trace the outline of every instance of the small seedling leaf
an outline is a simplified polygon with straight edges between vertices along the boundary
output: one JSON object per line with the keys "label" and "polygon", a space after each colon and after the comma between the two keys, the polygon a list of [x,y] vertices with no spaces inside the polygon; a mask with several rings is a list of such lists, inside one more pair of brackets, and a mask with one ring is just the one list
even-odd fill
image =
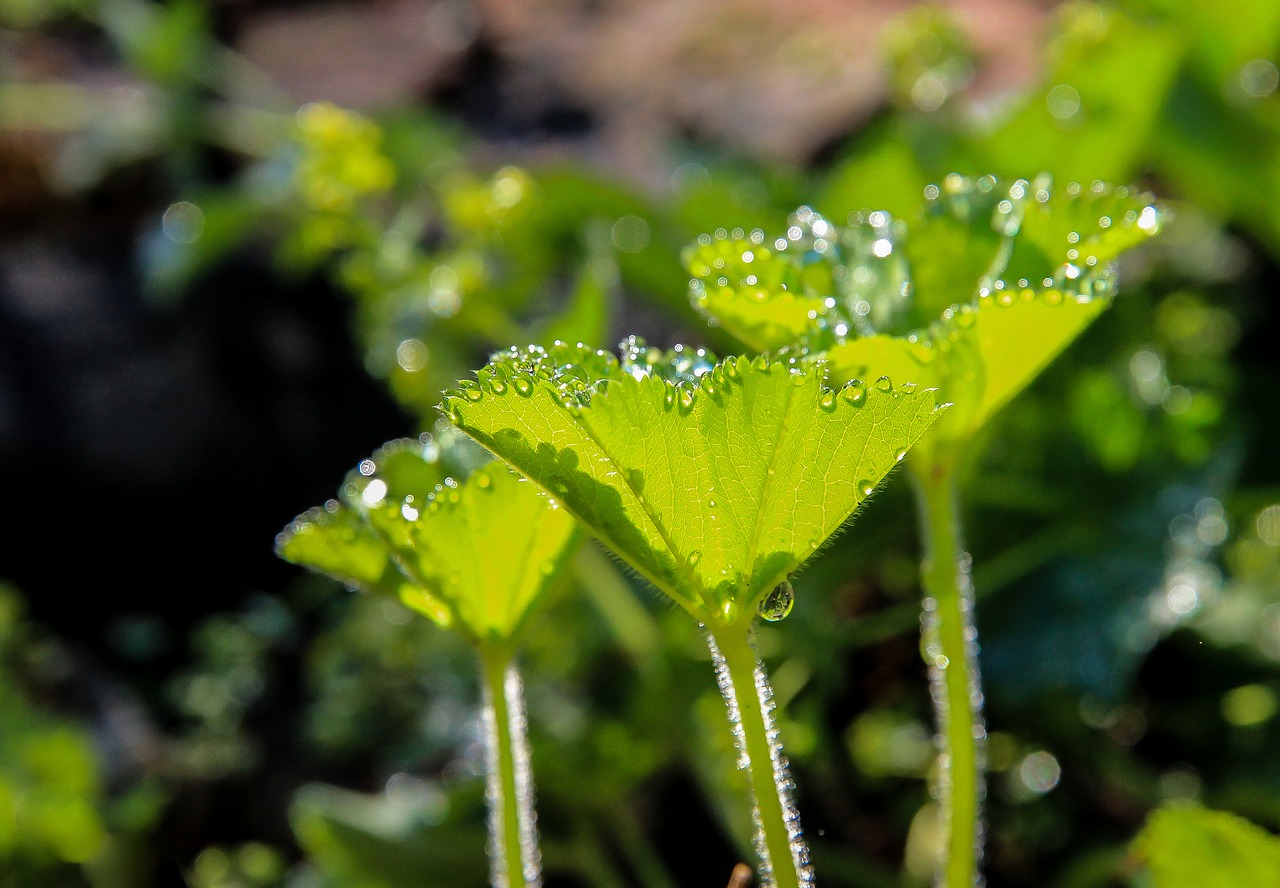
{"label": "small seedling leaf", "polygon": [[405,441],[386,446],[348,475],[339,499],[300,515],[277,539],[280,556],[371,592],[392,594],[445,628],[453,628],[475,641],[514,642],[572,549],[576,531],[573,519],[501,464],[491,463],[475,470],[461,483],[448,475],[436,445]]}

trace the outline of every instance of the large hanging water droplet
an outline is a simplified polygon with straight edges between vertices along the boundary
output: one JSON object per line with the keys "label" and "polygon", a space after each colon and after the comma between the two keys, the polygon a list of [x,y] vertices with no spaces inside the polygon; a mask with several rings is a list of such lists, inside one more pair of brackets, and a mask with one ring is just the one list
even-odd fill
{"label": "large hanging water droplet", "polygon": [[522,396],[528,396],[532,390],[532,384],[527,378],[521,377],[516,377],[513,382],[516,392]]}
{"label": "large hanging water droplet", "polygon": [[789,615],[794,605],[794,590],[789,580],[784,580],[773,588],[760,604],[758,612],[762,619],[771,622],[781,621]]}

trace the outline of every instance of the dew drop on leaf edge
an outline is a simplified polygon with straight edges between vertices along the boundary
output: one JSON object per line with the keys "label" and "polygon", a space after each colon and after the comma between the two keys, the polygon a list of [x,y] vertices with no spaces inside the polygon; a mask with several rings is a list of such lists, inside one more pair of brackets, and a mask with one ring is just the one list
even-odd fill
{"label": "dew drop on leaf edge", "polygon": [[769,592],[760,604],[758,612],[761,618],[769,622],[777,622],[786,618],[790,613],[794,604],[794,589],[789,580],[784,580]]}

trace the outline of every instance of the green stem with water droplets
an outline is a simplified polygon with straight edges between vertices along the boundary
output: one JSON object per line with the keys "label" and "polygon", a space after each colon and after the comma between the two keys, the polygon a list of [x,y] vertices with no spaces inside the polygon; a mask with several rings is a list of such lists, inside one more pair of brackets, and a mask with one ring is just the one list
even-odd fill
{"label": "green stem with water droplets", "polygon": [[977,651],[969,554],[963,551],[954,466],[937,463],[915,473],[924,551],[922,578],[925,595],[922,617],[923,655],[929,670],[930,682],[942,745],[940,767],[940,800],[947,844],[945,857],[936,884],[949,888],[971,888],[977,883],[981,844],[980,808],[984,796],[983,759],[986,732],[981,712],[982,694],[976,658]]}
{"label": "green stem with water droplets", "polygon": [[532,783],[529,767],[522,685],[512,655],[503,645],[481,645],[480,654],[484,701],[484,724],[486,760],[486,800],[489,807],[489,837],[490,879],[492,888],[536,888],[541,885],[540,864],[533,810]]}
{"label": "green stem with water droplets", "polygon": [[739,768],[746,771],[754,805],[756,851],[760,858],[759,877],[761,888],[800,888],[812,885],[812,873],[808,860],[808,851],[801,836],[798,814],[791,798],[791,784],[774,721],[772,693],[763,667],[750,642],[750,622],[708,631],[708,639],[740,757]]}

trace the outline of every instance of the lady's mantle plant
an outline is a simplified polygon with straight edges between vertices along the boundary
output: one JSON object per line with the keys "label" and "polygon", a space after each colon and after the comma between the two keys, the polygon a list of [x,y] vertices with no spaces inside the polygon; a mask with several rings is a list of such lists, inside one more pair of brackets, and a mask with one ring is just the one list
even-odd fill
{"label": "lady's mantle plant", "polygon": [[471,381],[445,396],[443,408],[452,422],[547,491],[613,551],[705,627],[738,749],[754,797],[761,884],[795,888],[813,880],[773,715],[772,690],[751,644],[752,624],[758,613],[775,620],[785,615],[793,598],[788,576],[831,537],[940,415],[932,390],[894,389],[886,379],[870,387],[857,382],[830,389],[825,365],[805,358],[778,360],[731,358],[717,365],[708,353],[679,349],[665,354],[633,338],[625,343],[623,359],[581,346],[532,347],[500,354]]}
{"label": "lady's mantle plant", "polygon": [[483,691],[491,881],[495,888],[539,886],[541,878],[521,679],[514,660],[526,626],[546,600],[578,538],[575,520],[500,463],[488,463],[466,475],[460,447],[442,456],[440,444],[426,436],[421,442],[395,441],[360,463],[341,488],[340,497],[300,515],[276,540],[281,557],[335,577],[365,591],[390,594],[445,628],[461,633],[478,651]]}
{"label": "lady's mantle plant", "polygon": [[955,888],[968,888],[980,879],[983,726],[969,555],[964,552],[956,493],[957,473],[980,430],[1107,306],[1114,287],[1113,259],[1158,232],[1162,215],[1148,196],[1096,182],[1087,188],[1075,183],[1056,193],[1047,178],[1001,183],[989,175],[975,180],[954,175],[925,189],[926,206],[910,226],[884,212],[860,212],[841,230],[806,207],[794,214],[784,235],[768,241],[760,230],[743,237],[704,236],[687,255],[693,304],[752,348],[763,351],[800,348],[822,353],[837,381],[883,374],[937,388],[953,406],[907,462],[918,491],[924,547],[923,652],[929,669],[941,740],[941,800],[948,838],[938,883]]}

